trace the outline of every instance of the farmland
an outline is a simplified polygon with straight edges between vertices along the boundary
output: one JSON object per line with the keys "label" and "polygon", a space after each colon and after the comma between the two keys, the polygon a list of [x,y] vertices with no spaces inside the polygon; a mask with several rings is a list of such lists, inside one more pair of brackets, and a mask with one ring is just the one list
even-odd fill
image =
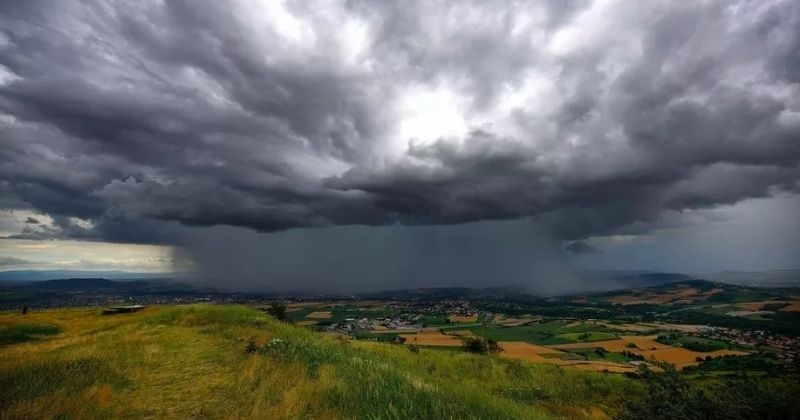
{"label": "farmland", "polygon": [[[699,368],[705,363],[723,366],[713,361],[722,358],[756,358],[763,354],[779,359],[792,372],[798,356],[797,339],[773,337],[767,333],[727,328],[724,322],[736,324],[735,318],[726,315],[732,309],[759,309],[785,317],[793,315],[781,309],[790,307],[796,296],[734,286],[696,282],[641,289],[552,301],[544,305],[519,306],[511,311],[492,301],[481,303],[459,300],[430,302],[373,300],[368,303],[348,302],[306,302],[299,305],[301,318],[294,322],[322,331],[338,332],[360,340],[403,343],[435,349],[459,349],[469,337],[485,338],[498,344],[500,357],[532,363],[554,365],[561,367],[615,373],[634,372],[640,364],[657,370],[664,362],[679,370]],[[724,321],[720,326],[705,322],[687,323],[682,319],[703,321],[708,315]],[[744,322],[759,322],[752,317]]]}

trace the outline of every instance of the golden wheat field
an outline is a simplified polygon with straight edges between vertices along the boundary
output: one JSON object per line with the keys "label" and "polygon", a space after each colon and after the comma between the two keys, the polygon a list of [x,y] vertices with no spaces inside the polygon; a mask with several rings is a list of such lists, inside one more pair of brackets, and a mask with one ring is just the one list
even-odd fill
{"label": "golden wheat field", "polygon": [[673,348],[636,352],[644,356],[646,360],[652,360],[656,361],[667,362],[676,366],[676,368],[683,368],[689,366],[694,366],[699,364],[696,359],[699,357],[704,359],[710,355],[712,358],[735,355],[733,356],[747,355],[747,352],[728,350],[719,350],[711,352],[697,352],[682,348]]}
{"label": "golden wheat field", "polygon": [[[500,342],[498,344],[503,351],[499,355],[504,358],[516,359],[534,363],[565,366],[582,370],[601,372],[605,371],[617,373],[632,372],[637,369],[633,366],[614,362],[598,360],[585,361],[583,360],[564,360],[558,357],[564,354],[563,352],[547,347],[524,342]],[[555,357],[545,357],[545,355],[550,356],[557,356]]]}
{"label": "golden wheat field", "polygon": [[451,322],[456,323],[473,323],[477,322],[478,318],[478,314],[474,314],[472,315],[450,315],[448,318]]}

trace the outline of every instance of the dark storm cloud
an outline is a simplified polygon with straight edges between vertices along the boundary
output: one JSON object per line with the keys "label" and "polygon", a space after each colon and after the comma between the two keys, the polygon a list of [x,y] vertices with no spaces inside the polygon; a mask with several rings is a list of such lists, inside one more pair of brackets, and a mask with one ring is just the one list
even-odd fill
{"label": "dark storm cloud", "polygon": [[582,241],[575,241],[566,246],[564,249],[568,252],[573,255],[587,255],[599,253],[600,251],[596,248]]}
{"label": "dark storm cloud", "polygon": [[[231,225],[262,231],[335,225],[452,224],[492,219],[537,218],[556,238],[574,240],[651,226],[667,211],[706,208],[798,189],[800,154],[800,3],[788,1],[598,3],[585,1],[496,4],[489,2],[348,2],[320,5],[291,1],[284,10],[276,2],[200,2],[44,1],[4,2],[0,7],[0,186],[5,208],[30,208],[53,217],[53,226],[25,226],[16,238],[73,238],[127,242],[171,242],[179,223],[191,226]],[[458,99],[439,108],[462,118],[456,130],[444,116],[419,125],[406,129],[410,110],[427,105],[408,92],[448,92]]]}

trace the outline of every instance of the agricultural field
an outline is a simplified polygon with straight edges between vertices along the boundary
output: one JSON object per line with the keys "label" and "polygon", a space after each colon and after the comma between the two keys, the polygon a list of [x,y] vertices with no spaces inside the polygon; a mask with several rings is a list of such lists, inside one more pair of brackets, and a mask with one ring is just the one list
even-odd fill
{"label": "agricultural field", "polygon": [[447,318],[453,323],[474,323],[478,321],[478,317],[477,313],[472,315],[451,315]]}
{"label": "agricultural field", "polygon": [[604,332],[599,332],[591,331],[593,332],[575,333],[570,333],[560,334],[555,337],[575,342],[592,342],[599,341],[612,340],[616,338],[616,335],[610,333]]}
{"label": "agricultural field", "polygon": [[628,293],[615,295],[607,298],[608,303],[622,305],[663,305],[667,304],[676,305],[688,305],[700,301],[704,301],[717,294],[724,292],[723,288],[712,288],[705,290],[687,285],[680,285],[666,290],[652,289],[646,289],[634,290]]}
{"label": "agricultural field", "polygon": [[[620,354],[628,353],[640,356],[644,361],[663,362],[671,364],[680,369],[689,366],[694,366],[700,363],[697,359],[716,358],[726,356],[745,356],[751,353],[743,351],[731,350],[716,350],[704,352],[694,351],[681,347],[677,347],[658,341],[658,336],[621,336],[618,340],[598,341],[591,344],[596,348],[600,348],[608,352]],[[569,350],[586,348],[586,344],[578,343],[555,345],[550,348],[561,350]]]}
{"label": "agricultural field", "polygon": [[[797,344],[784,344],[778,336],[766,340],[747,332],[756,326],[779,333],[795,331],[800,336],[800,319],[791,309],[797,294],[785,293],[698,281],[691,281],[684,284],[669,284],[655,287],[551,300],[534,305],[507,308],[498,302],[487,302],[482,306],[471,306],[467,301],[450,301],[451,308],[434,303],[430,308],[425,302],[416,303],[397,301],[350,301],[308,302],[294,308],[287,316],[298,324],[321,332],[335,332],[358,340],[390,343],[398,340],[432,349],[458,351],[469,338],[486,338],[501,345],[500,357],[520,360],[524,362],[555,365],[566,369],[577,368],[620,373],[633,372],[640,363],[656,370],[660,364],[667,363],[680,370],[697,369],[706,370],[703,366],[736,366],[737,362],[716,363],[717,358],[748,359],[764,352],[773,353],[785,365],[798,357]],[[761,310],[759,315],[732,316],[735,310]],[[547,347],[548,352],[530,351]],[[485,325],[479,320],[487,313]],[[597,368],[602,365],[613,369]]]}
{"label": "agricultural field", "polygon": [[330,319],[332,315],[332,311],[315,311],[306,315],[306,318],[313,319]]}
{"label": "agricultural field", "polygon": [[[501,357],[526,361],[541,364],[549,364],[584,370],[613,373],[635,372],[638,369],[633,365],[625,364],[622,359],[611,360],[599,356],[590,358],[578,353],[572,353],[534,344],[521,342],[499,342],[499,346],[503,350],[500,354]],[[590,353],[595,354],[593,350]]]}

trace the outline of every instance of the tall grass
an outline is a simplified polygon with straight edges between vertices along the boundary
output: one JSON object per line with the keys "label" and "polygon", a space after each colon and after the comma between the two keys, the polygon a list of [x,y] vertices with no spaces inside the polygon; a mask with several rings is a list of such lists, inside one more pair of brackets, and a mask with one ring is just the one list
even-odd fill
{"label": "tall grass", "polygon": [[[240,306],[193,305],[176,307],[151,308],[136,314],[102,317],[95,311],[52,311],[30,314],[25,319],[13,314],[0,315],[0,326],[34,323],[59,326],[64,333],[52,337],[0,347],[0,418],[18,418],[149,416],[153,417],[304,418],[587,418],[603,413],[614,415],[624,395],[642,392],[638,384],[618,376],[576,371],[545,365],[532,365],[498,358],[424,349],[414,354],[403,346],[336,339],[281,323],[258,311]],[[252,341],[257,352],[246,351]]]}
{"label": "tall grass", "polygon": [[21,324],[4,327],[0,327],[0,345],[11,344],[33,340],[42,335],[52,335],[57,334],[61,331],[59,327],[51,325],[40,325]]}

